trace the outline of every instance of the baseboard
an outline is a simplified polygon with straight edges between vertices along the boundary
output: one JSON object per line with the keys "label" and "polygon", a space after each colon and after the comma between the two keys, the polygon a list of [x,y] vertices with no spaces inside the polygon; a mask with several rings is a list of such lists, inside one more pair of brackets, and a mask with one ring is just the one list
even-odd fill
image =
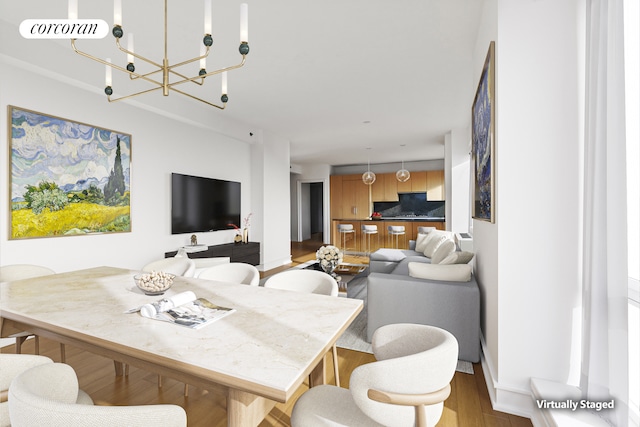
{"label": "baseboard", "polygon": [[483,335],[481,333],[481,339],[482,353],[481,362],[488,391],[492,406],[494,410],[511,414],[523,417],[530,418],[534,427],[546,427],[549,425],[542,421],[542,415],[534,403],[530,389],[514,386],[499,382],[495,373],[495,369]]}

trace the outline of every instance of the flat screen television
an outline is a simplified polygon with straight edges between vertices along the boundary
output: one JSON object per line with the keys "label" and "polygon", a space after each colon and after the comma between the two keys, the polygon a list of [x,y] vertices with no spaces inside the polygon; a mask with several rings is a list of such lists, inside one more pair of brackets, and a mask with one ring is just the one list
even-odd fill
{"label": "flat screen television", "polygon": [[234,224],[240,227],[241,197],[241,183],[237,182],[172,173],[171,201],[171,222],[172,234],[215,231],[232,228],[227,224]]}

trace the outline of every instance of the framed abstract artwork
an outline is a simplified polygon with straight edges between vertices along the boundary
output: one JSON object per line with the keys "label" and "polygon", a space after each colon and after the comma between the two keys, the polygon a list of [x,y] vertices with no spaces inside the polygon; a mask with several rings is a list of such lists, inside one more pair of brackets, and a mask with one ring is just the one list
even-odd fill
{"label": "framed abstract artwork", "polygon": [[494,163],[495,157],[494,153],[495,147],[495,61],[494,56],[495,44],[492,40],[487,54],[472,107],[472,141],[471,164],[473,181],[472,190],[472,217],[476,219],[495,222],[495,170]]}
{"label": "framed abstract artwork", "polygon": [[9,132],[10,234],[10,239],[20,239],[123,232],[131,232],[130,202],[131,135],[12,106],[8,106]]}

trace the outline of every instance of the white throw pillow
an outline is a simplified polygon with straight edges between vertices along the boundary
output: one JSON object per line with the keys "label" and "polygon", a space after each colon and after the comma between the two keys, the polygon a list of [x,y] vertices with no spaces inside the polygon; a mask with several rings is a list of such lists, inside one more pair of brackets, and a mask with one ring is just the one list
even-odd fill
{"label": "white throw pillow", "polygon": [[445,231],[435,230],[427,235],[427,239],[425,245],[424,255],[429,258],[432,258],[433,254],[440,244],[449,238]]}
{"label": "white throw pillow", "polygon": [[431,264],[440,264],[443,260],[456,251],[456,245],[454,241],[450,239],[447,239],[441,243],[434,252],[431,258]]}
{"label": "white throw pillow", "polygon": [[463,251],[458,252],[454,252],[448,256],[437,264],[443,265],[460,264],[466,264],[470,262],[474,256],[474,252]]}
{"label": "white throw pillow", "polygon": [[424,251],[426,247],[426,243],[428,236],[428,234],[418,234],[416,238],[416,242],[415,249],[418,252],[424,253]]}
{"label": "white throw pillow", "polygon": [[430,280],[445,281],[467,282],[471,280],[471,264],[455,264],[451,265],[433,264],[414,262],[408,263],[409,274],[411,277]]}

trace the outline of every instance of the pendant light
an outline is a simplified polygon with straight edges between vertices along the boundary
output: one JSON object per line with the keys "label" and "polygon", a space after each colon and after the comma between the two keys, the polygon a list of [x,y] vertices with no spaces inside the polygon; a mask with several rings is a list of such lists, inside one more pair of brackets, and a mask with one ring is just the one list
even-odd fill
{"label": "pendant light", "polygon": [[[367,172],[363,173],[362,177],[363,183],[367,185],[371,185],[375,182],[376,178],[376,177],[375,173],[371,172],[370,169],[370,156],[368,156],[368,165]],[[372,148],[367,148],[368,151]]]}
{"label": "pendant light", "polygon": [[[402,160],[402,165],[401,169],[396,172],[396,177],[399,182],[405,182],[409,180],[410,178],[410,172],[404,168],[404,160]],[[402,147],[406,146],[404,144],[400,146]]]}

